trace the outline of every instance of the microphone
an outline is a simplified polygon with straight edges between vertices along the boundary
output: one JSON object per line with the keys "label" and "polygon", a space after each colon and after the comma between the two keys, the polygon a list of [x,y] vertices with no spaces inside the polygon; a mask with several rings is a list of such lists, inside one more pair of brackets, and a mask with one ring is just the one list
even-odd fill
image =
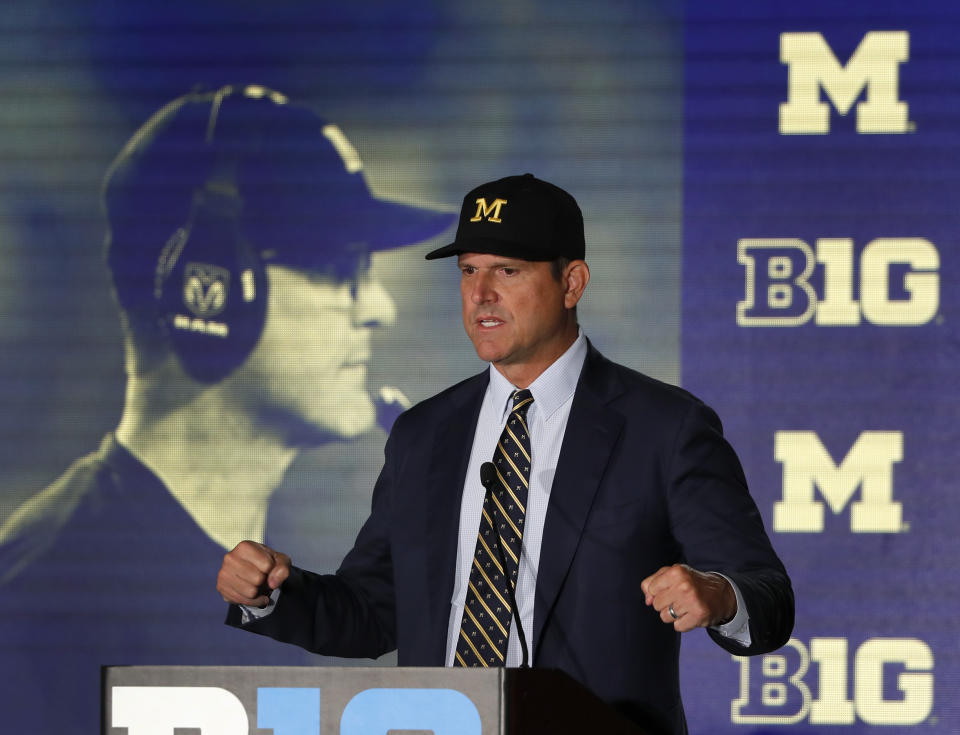
{"label": "microphone", "polygon": [[385,432],[389,434],[393,424],[400,414],[411,407],[411,402],[403,392],[396,387],[385,385],[380,387],[373,396],[373,400],[376,411],[376,422]]}
{"label": "microphone", "polygon": [[[499,529],[501,518],[496,503],[492,502],[488,504],[493,514],[498,518],[497,529],[498,539],[497,548],[500,561],[507,584],[507,589],[513,617],[516,623],[516,628],[522,655],[520,668],[528,668],[528,649],[515,597],[514,586],[509,577],[506,559],[503,549],[503,541]],[[480,468],[480,480],[487,493],[492,493],[497,477],[496,469],[492,462],[484,462]]]}

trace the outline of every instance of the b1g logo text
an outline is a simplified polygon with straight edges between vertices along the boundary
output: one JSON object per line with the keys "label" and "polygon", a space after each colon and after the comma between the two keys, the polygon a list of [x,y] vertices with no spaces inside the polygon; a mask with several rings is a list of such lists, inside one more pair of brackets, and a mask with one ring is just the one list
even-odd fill
{"label": "b1g logo text", "polygon": [[865,245],[856,264],[854,258],[854,242],[847,238],[818,238],[813,249],[803,240],[787,238],[738,240],[737,260],[745,269],[745,298],[737,304],[736,317],[738,325],[746,327],[795,327],[812,322],[819,326],[857,326],[862,320],[879,326],[916,326],[928,323],[937,315],[940,302],[940,255],[934,244],[923,238],[876,238]]}
{"label": "b1g logo text", "polygon": [[[893,466],[903,460],[903,433],[895,431],[863,431],[841,461],[836,464],[814,431],[779,431],[775,433],[774,458],[783,465],[783,500],[774,504],[773,529],[778,532],[824,532],[824,503],[816,499],[817,488],[833,513],[838,515],[850,504],[850,530],[855,533],[899,533],[909,529],[902,521],[902,504],[893,500]],[[859,501],[850,502],[859,488],[861,492]]]}
{"label": "b1g logo text", "polygon": [[[181,728],[196,731],[201,735],[249,735],[251,718],[238,696],[225,688],[213,686],[112,686],[111,726],[115,728],[127,728],[128,735],[145,735],[172,734]],[[481,735],[481,719],[475,704],[464,693],[450,689],[394,688],[374,688],[358,692],[340,712],[327,713],[339,719],[341,735],[364,735],[397,731],[430,731],[438,734],[454,732],[466,735]],[[321,731],[321,689],[310,687],[258,687],[256,693],[256,726],[259,731],[269,730],[275,735],[319,735]]]}
{"label": "b1g logo text", "polygon": [[908,105],[898,100],[899,65],[909,59],[909,34],[904,31],[871,31],[865,35],[845,66],[841,65],[821,34],[814,32],[790,32],[781,34],[780,50],[781,62],[788,65],[788,101],[780,105],[779,130],[781,134],[827,134],[830,129],[830,106],[820,100],[821,88],[841,115],[847,115],[862,91],[866,88],[866,100],[857,104],[857,133],[906,133],[914,128],[908,117]]}
{"label": "b1g logo text", "polygon": [[934,694],[933,653],[927,642],[913,638],[875,638],[864,641],[853,656],[852,682],[847,682],[851,672],[848,640],[844,638],[811,638],[808,646],[793,638],[778,652],[754,657],[732,657],[740,666],[739,697],[731,702],[731,721],[740,724],[792,724],[805,721],[815,725],[852,725],[858,720],[871,725],[914,725],[924,722],[931,715]]}

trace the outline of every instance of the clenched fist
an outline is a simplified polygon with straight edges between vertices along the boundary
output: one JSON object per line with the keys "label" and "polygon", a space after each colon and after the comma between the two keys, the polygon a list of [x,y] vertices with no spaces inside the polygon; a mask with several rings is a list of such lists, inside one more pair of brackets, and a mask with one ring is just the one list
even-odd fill
{"label": "clenched fist", "polygon": [[231,551],[225,555],[217,579],[217,590],[226,602],[248,606],[262,608],[268,604],[271,592],[282,584],[290,574],[291,560],[288,555],[278,552],[262,544],[251,541],[242,541]]}
{"label": "clenched fist", "polygon": [[698,627],[716,626],[732,619],[737,613],[736,596],[730,583],[719,574],[700,572],[684,564],[677,564],[662,568],[642,581],[641,588],[645,595],[645,602],[659,613],[662,621],[672,625],[677,632],[686,632]]}

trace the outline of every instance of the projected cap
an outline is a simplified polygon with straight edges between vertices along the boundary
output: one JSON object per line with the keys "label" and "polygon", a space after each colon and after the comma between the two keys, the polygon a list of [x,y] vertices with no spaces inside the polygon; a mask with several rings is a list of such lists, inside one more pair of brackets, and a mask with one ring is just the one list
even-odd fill
{"label": "projected cap", "polygon": [[245,200],[246,220],[266,260],[306,268],[321,267],[335,254],[382,250],[422,242],[450,228],[456,219],[454,214],[384,200],[372,196],[364,178],[362,161],[357,151],[340,127],[322,119],[306,108],[287,107],[270,126],[259,153],[245,160],[240,172],[240,187]]}
{"label": "projected cap", "polygon": [[120,153],[105,177],[103,195],[111,235],[107,251],[132,248],[153,265],[168,236],[187,220],[195,192],[215,178],[218,186],[225,181],[242,203],[239,216],[244,233],[265,261],[298,267],[324,269],[344,257],[416,243],[434,237],[453,224],[455,215],[375,198],[364,180],[362,160],[342,129],[306,108],[290,103],[284,95],[257,85],[186,94],[166,105],[146,122]]}

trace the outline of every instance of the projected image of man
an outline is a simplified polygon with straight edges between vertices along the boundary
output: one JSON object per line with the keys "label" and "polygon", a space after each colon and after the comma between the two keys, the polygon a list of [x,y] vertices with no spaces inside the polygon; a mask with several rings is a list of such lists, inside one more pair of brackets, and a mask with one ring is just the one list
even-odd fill
{"label": "projected image of man", "polygon": [[[243,538],[264,540],[270,498],[299,450],[358,437],[377,425],[377,404],[366,383],[372,331],[393,324],[397,307],[370,266],[374,252],[432,238],[453,223],[454,215],[378,200],[368,191],[358,154],[342,130],[273,90],[250,86],[187,94],[164,106],[130,139],[105,176],[103,199],[108,228],[105,254],[124,328],[127,382],[122,416],[95,452],[77,461],[57,481],[16,510],[0,531],[0,588],[13,603],[0,613],[0,658],[18,674],[0,696],[10,717],[23,713],[33,733],[94,731],[98,716],[99,666],[106,664],[302,664],[304,656],[292,648],[236,646],[237,635],[222,626],[222,604],[209,585],[210,569]],[[40,694],[57,698],[57,708],[39,707]]]}

